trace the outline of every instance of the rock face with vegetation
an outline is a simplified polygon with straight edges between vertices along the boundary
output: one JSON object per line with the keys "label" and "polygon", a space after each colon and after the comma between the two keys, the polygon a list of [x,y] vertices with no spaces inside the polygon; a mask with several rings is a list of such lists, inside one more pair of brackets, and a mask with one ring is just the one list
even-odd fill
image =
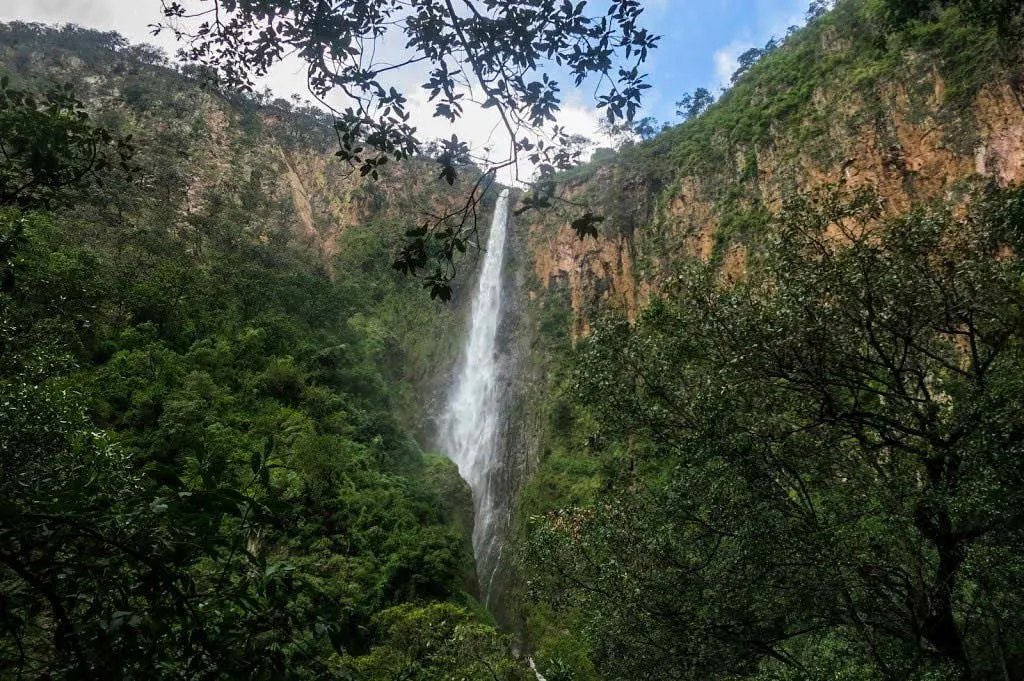
{"label": "rock face with vegetation", "polygon": [[[1006,605],[1021,598],[1017,409],[1003,409],[1024,373],[1021,359],[1020,184],[1024,179],[1024,63],[1018,7],[962,2],[921,4],[848,0],[769,47],[714,105],[647,141],[631,144],[563,176],[565,206],[528,225],[529,301],[522,313],[531,335],[533,377],[516,409],[541,432],[530,455],[531,479],[519,497],[516,601],[520,630],[547,679],[1019,679],[1024,671],[1024,639]],[[582,237],[574,220],[582,208],[602,217],[598,238]]]}
{"label": "rock face with vegetation", "polygon": [[882,3],[847,2],[788,36],[760,59],[711,108],[655,138],[572,172],[565,179],[567,199],[602,215],[601,240],[580,239],[570,225],[572,213],[555,211],[529,229],[539,288],[566,288],[574,314],[573,337],[585,336],[593,319],[611,307],[633,318],[671,273],[671,264],[685,255],[720,262],[727,276],[741,272],[748,250],[789,196],[823,184],[843,182],[848,188],[875,187],[892,215],[928,199],[961,200],[974,188],[991,183],[1008,187],[1024,180],[1024,78],[1022,46],[990,24],[973,20],[970,8],[953,3],[924,18],[897,25],[885,18]]}

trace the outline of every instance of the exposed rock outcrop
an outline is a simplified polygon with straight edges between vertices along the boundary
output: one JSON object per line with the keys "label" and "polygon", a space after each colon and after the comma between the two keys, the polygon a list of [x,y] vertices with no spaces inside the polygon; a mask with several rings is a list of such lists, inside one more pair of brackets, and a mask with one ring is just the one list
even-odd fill
{"label": "exposed rock outcrop", "polygon": [[[843,182],[849,188],[872,187],[884,198],[889,211],[897,214],[920,202],[935,199],[960,200],[972,188],[989,182],[1003,186],[1024,182],[1024,104],[1008,78],[988,85],[976,96],[967,111],[954,111],[946,100],[944,79],[933,69],[929,88],[894,85],[875,102],[842,102],[823,90],[816,94],[804,118],[824,121],[816,147],[832,150],[826,157],[803,149],[801,139],[785,132],[765,143],[735,150],[731,167],[700,173],[681,171],[668,182],[630,178],[623,182],[623,161],[614,159],[590,170],[583,178],[567,180],[566,201],[579,202],[607,217],[601,239],[580,239],[571,227],[572,209],[558,211],[530,225],[528,246],[536,274],[533,298],[543,289],[567,288],[574,313],[573,332],[575,339],[587,334],[595,314],[616,309],[632,319],[645,305],[680,255],[719,260],[725,277],[736,277],[744,267],[746,247],[737,236],[721,229],[728,212],[761,207],[769,214],[781,208],[786,196],[825,184]],[[730,193],[731,188],[743,197],[737,202]],[[863,115],[868,107],[875,108],[872,117]],[[737,106],[736,102],[724,102],[718,106]]]}

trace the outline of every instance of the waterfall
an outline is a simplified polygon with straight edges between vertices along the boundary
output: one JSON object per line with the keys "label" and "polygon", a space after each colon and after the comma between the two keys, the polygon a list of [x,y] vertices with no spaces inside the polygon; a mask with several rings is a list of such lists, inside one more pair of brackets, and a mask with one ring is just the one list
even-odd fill
{"label": "waterfall", "polygon": [[496,341],[501,309],[502,267],[508,216],[509,191],[505,188],[497,200],[484,260],[471,310],[471,322],[458,377],[453,384],[442,426],[442,445],[472,489],[474,501],[473,549],[484,603],[488,602],[502,547],[502,502],[495,490],[498,448],[497,435],[501,402],[498,385],[499,375]]}

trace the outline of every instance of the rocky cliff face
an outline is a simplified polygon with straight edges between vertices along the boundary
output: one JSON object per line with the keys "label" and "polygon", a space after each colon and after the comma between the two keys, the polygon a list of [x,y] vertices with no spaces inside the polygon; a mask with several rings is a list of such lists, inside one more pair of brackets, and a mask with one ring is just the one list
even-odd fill
{"label": "rocky cliff face", "polygon": [[[900,213],[917,203],[935,199],[962,200],[971,189],[990,183],[1005,186],[1024,181],[1024,75],[1019,54],[997,55],[984,49],[991,37],[965,37],[940,22],[926,43],[890,44],[880,51],[868,45],[872,35],[857,36],[855,14],[830,16],[793,37],[775,53],[767,56],[710,110],[656,138],[566,178],[565,198],[606,217],[601,238],[580,240],[570,226],[573,210],[556,211],[529,226],[529,249],[537,277],[531,295],[543,303],[544,291],[566,289],[574,312],[573,337],[585,336],[594,317],[612,309],[633,318],[671,273],[673,263],[688,255],[719,262],[725,277],[741,274],[752,239],[789,196],[828,183],[844,183],[849,189],[872,187],[884,198],[889,212]],[[960,52],[973,55],[973,65],[956,59]],[[857,3],[846,3],[845,9],[855,13]]]}
{"label": "rocky cliff face", "polygon": [[[569,442],[555,432],[560,418],[572,418],[562,396],[572,378],[565,370],[571,350],[565,332],[574,343],[587,335],[598,318],[611,312],[634,320],[681,264],[695,258],[718,265],[723,281],[741,276],[755,261],[759,240],[769,233],[774,215],[790,197],[830,183],[876,190],[892,215],[929,200],[966,201],[975,190],[1024,182],[1024,52],[983,30],[974,29],[952,10],[902,32],[881,35],[872,25],[868,3],[846,0],[830,13],[789,37],[781,48],[763,58],[705,113],[654,138],[561,177],[561,206],[540,216],[526,212],[519,224],[523,294],[509,328],[520,354],[520,374],[510,390],[513,419],[506,455],[517,473],[508,490],[518,497],[513,524],[523,539],[530,516],[556,506],[569,506],[590,493],[585,443]],[[586,209],[604,217],[599,239],[580,239],[570,223]]]}
{"label": "rocky cliff face", "polygon": [[248,194],[270,195],[278,210],[273,216],[248,214],[254,240],[265,238],[264,227],[284,228],[307,239],[310,246],[323,254],[326,267],[339,247],[338,241],[348,228],[370,222],[415,227],[418,216],[464,200],[470,174],[462,175],[453,188],[439,182],[433,164],[423,158],[380,168],[380,179],[366,177],[334,156],[338,145],[330,116],[314,106],[274,98],[270,93],[224,92],[212,87],[204,70],[194,66],[172,66],[160,52],[146,46],[129,45],[115,33],[102,33],[73,27],[53,28],[35,24],[0,24],[0,65],[15,85],[37,88],[53,82],[72,84],[75,95],[86,103],[97,122],[120,134],[132,136],[141,156],[141,183],[160,192],[181,207],[182,219],[213,204],[244,205]]}

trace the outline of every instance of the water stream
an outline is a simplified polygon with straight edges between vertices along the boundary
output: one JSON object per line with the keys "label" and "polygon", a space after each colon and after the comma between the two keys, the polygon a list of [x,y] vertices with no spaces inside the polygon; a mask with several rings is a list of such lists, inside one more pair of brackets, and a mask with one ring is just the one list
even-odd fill
{"label": "water stream", "polygon": [[499,389],[500,368],[496,340],[501,311],[502,285],[502,267],[508,221],[509,191],[504,189],[496,203],[484,260],[471,308],[471,321],[458,376],[453,384],[441,430],[443,448],[458,467],[461,475],[471,487],[474,499],[474,516],[473,547],[481,593],[486,605],[489,601],[502,550],[502,500],[498,498],[495,473],[499,465],[497,436],[501,404]]}

